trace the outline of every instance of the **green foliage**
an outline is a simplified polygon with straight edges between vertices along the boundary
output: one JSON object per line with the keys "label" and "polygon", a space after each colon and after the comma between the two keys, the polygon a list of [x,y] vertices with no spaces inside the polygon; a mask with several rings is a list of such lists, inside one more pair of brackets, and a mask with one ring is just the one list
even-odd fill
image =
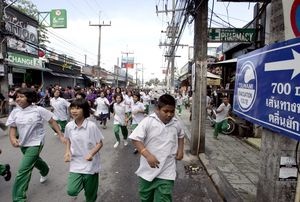
{"label": "green foliage", "polygon": [[37,21],[38,10],[36,6],[37,5],[35,5],[29,0],[20,0],[16,2],[12,5],[15,7],[19,10],[32,17],[36,19]]}
{"label": "green foliage", "polygon": [[153,84],[155,86],[157,86],[160,82],[161,81],[157,78],[153,79],[151,79],[147,82],[145,84],[149,86],[151,86]]}

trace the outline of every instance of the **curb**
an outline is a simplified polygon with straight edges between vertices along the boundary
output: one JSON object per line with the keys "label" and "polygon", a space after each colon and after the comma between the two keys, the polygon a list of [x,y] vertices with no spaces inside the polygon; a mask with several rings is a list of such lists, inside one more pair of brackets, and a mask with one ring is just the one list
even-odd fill
{"label": "curb", "polygon": [[[204,167],[209,177],[210,177],[218,191],[221,196],[224,200],[224,201],[237,202],[243,201],[243,200],[223,175],[222,173],[214,164],[210,163],[209,157],[204,153],[200,153],[198,156],[200,161]],[[191,142],[191,134],[190,132],[180,117],[176,115],[176,117],[182,124],[183,130],[185,131],[185,135],[189,142]]]}

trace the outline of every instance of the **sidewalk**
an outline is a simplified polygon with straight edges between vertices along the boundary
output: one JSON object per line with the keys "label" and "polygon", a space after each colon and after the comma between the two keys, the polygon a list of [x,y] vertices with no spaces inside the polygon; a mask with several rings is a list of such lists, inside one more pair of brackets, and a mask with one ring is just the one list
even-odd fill
{"label": "sidewalk", "polygon": [[[213,128],[207,123],[206,127],[205,148],[205,153],[200,154],[199,157],[213,181],[226,201],[256,201],[256,193],[260,163],[259,162],[259,151],[241,140],[233,136],[230,136],[219,134],[219,140],[213,139]],[[186,134],[189,140],[191,136],[191,123],[189,120],[189,110],[184,109],[182,115],[177,117],[184,125]]]}

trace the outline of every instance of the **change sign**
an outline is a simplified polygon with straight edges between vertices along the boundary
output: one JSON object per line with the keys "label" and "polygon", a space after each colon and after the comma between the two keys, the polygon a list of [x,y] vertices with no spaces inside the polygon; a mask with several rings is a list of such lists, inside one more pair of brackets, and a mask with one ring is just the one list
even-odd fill
{"label": "change sign", "polygon": [[261,125],[274,131],[288,136],[295,139],[300,140],[300,54],[300,37],[283,42],[274,44],[257,50],[238,58],[235,86],[233,108],[235,113],[248,120],[254,123]]}

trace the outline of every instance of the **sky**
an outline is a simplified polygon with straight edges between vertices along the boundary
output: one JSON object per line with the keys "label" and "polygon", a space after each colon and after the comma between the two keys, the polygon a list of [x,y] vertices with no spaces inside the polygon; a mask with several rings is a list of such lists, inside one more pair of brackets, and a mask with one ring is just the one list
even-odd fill
{"label": "sky", "polygon": [[[170,10],[172,5],[172,0],[71,0],[31,0],[37,7],[40,12],[47,12],[53,9],[66,9],[68,21],[66,29],[55,29],[49,28],[49,39],[51,42],[49,46],[57,52],[67,54],[84,63],[86,54],[87,64],[92,65],[97,65],[99,27],[89,26],[89,21],[93,24],[109,24],[111,21],[111,26],[103,26],[101,30],[101,67],[113,72],[114,65],[120,64],[122,52],[130,52],[129,56],[134,56],[136,65],[139,70],[144,69],[144,78],[146,81],[152,78],[157,78],[162,79],[166,76],[162,74],[162,70],[167,64],[164,57],[164,47],[159,47],[159,43],[166,40],[165,34],[161,32],[166,30],[167,24],[171,19],[171,14],[156,14],[156,4],[159,10],[163,10],[166,1]],[[245,3],[237,3],[219,2],[215,1],[214,6],[214,12],[218,14],[219,18],[213,15],[211,27],[222,27],[223,23],[225,27],[229,27],[223,21],[229,21],[234,27],[242,27],[253,18],[253,4]],[[175,59],[175,66],[179,69],[188,62],[188,47],[179,47],[176,54],[181,56]],[[187,25],[180,43],[193,47],[193,23]],[[209,8],[212,8],[212,0],[209,0]],[[133,75],[135,74],[135,69],[128,72]],[[137,73],[141,76],[141,70]]]}

